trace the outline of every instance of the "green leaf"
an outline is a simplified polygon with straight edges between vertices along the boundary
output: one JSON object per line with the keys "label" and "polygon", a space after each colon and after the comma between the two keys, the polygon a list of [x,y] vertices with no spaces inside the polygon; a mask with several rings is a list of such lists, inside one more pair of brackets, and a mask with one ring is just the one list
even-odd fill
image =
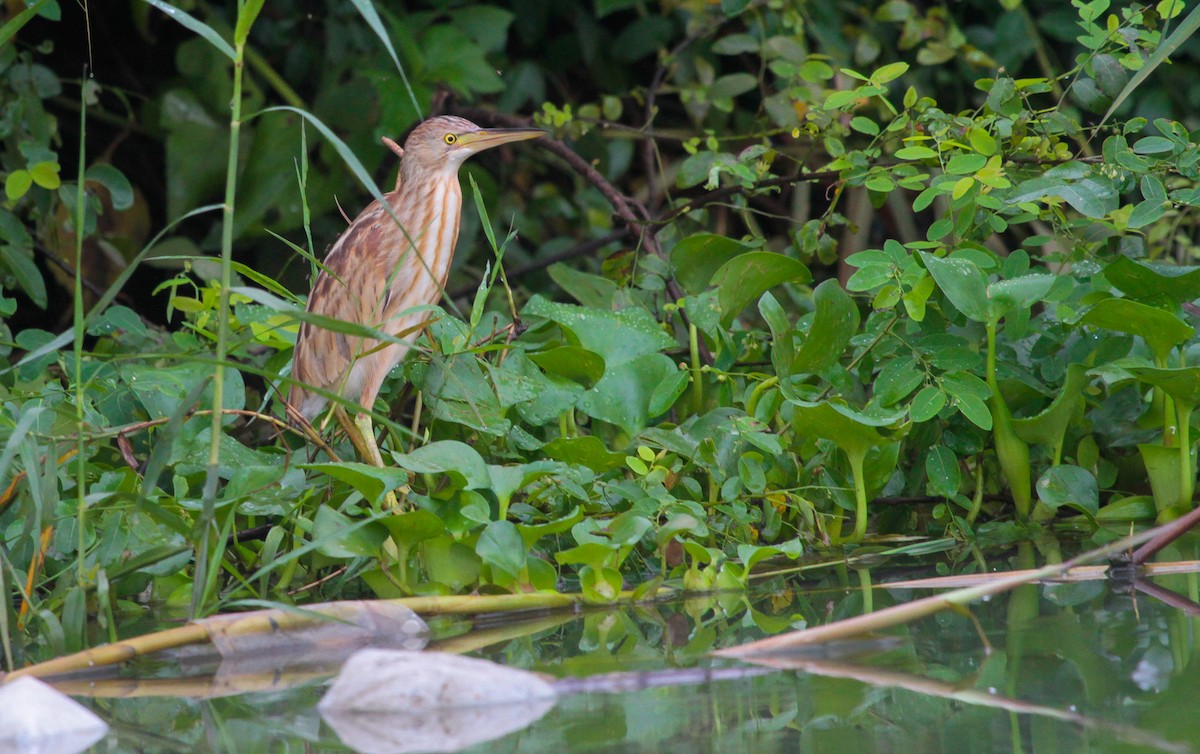
{"label": "green leaf", "polygon": [[631,435],[636,433],[647,426],[652,415],[650,408],[651,401],[657,387],[667,379],[676,379],[680,373],[673,359],[659,353],[649,353],[609,368],[600,382],[591,390],[581,396],[578,402],[578,408],[594,418],[616,425]]}
{"label": "green leaf", "polygon": [[409,551],[415,544],[441,536],[445,532],[446,527],[438,516],[431,512],[424,510],[417,510],[406,513],[391,515],[381,519],[381,523],[387,530],[399,549],[403,552]]}
{"label": "green leaf", "polygon": [[989,317],[996,320],[1013,310],[1027,310],[1037,303],[1043,300],[1058,278],[1054,275],[1034,273],[990,284],[987,288],[987,294],[989,301]]}
{"label": "green leaf", "polygon": [[478,451],[464,443],[452,440],[443,440],[427,444],[409,453],[392,452],[391,454],[397,464],[404,469],[421,474],[445,474],[456,480],[458,488],[473,489],[489,489],[491,479],[486,465]]}
{"label": "green leaf", "polygon": [[939,258],[930,253],[922,251],[920,255],[928,271],[945,295],[955,307],[971,320],[987,323],[990,314],[987,279],[981,270],[971,262],[958,258]]}
{"label": "green leaf", "polygon": [[28,170],[21,169],[9,173],[5,181],[5,190],[7,198],[11,201],[17,201],[25,195],[33,184],[33,180],[32,176]]}
{"label": "green leaf", "polygon": [[647,409],[649,417],[656,417],[665,414],[675,403],[685,391],[690,382],[690,373],[679,369],[673,375],[669,375],[655,386],[650,396]]}
{"label": "green leaf", "polygon": [[619,599],[623,581],[621,574],[617,569],[607,567],[595,568],[584,566],[579,570],[580,585],[582,593],[587,601],[601,604],[614,602]]}
{"label": "green leaf", "polygon": [[1103,270],[1105,278],[1116,288],[1131,298],[1146,304],[1174,308],[1184,301],[1189,301],[1200,297],[1200,267],[1172,265],[1158,263],[1138,262],[1120,255]]}
{"label": "green leaf", "polygon": [[856,303],[841,287],[836,279],[829,279],[818,285],[813,292],[815,312],[808,334],[795,357],[791,372],[817,373],[832,365],[842,356],[851,339],[858,331],[860,316]]}
{"label": "green leaf", "polygon": [[51,161],[43,161],[34,164],[30,167],[29,172],[33,182],[39,186],[48,190],[56,190],[61,186],[60,167],[59,163]]}
{"label": "green leaf", "polygon": [[423,560],[430,580],[436,583],[446,585],[453,591],[460,591],[475,584],[481,572],[481,562],[479,557],[470,547],[447,536],[441,536],[425,541],[422,546]]}
{"label": "green leaf", "polygon": [[775,252],[758,251],[743,254],[725,263],[713,276],[712,283],[718,287],[718,299],[722,313],[721,322],[727,328],[738,314],[770,288],[786,282],[809,283],[812,278],[808,268],[800,261]]}
{"label": "green leaf", "polygon": [[313,524],[312,540],[318,551],[329,557],[338,558],[363,557],[378,557],[387,535],[386,529],[377,522],[356,522],[329,506],[322,506],[317,509]]}
{"label": "green leaf", "polygon": [[1080,509],[1093,517],[1099,512],[1099,494],[1097,481],[1091,472],[1076,466],[1064,464],[1050,468],[1041,477],[1036,484],[1036,489],[1039,500],[1051,510],[1055,510],[1065,505]]}
{"label": "green leaf", "polygon": [[603,377],[605,369],[604,359],[598,354],[575,346],[561,346],[547,350],[527,352],[527,357],[549,374],[565,378],[589,388],[593,386]]}
{"label": "green leaf", "polygon": [[1067,367],[1066,379],[1054,400],[1047,408],[1034,416],[1012,419],[1012,431],[1024,442],[1031,444],[1040,444],[1056,449],[1060,447],[1067,430],[1075,416],[1085,402],[1083,390],[1087,383],[1087,368],[1079,364],[1072,364]]}
{"label": "green leaf", "polygon": [[1141,381],[1159,388],[1172,397],[1177,404],[1190,410],[1200,403],[1200,367],[1169,368],[1134,367],[1126,370]]}
{"label": "green leaf", "polygon": [[726,237],[714,234],[696,234],[680,240],[671,251],[670,258],[676,280],[690,293],[699,293],[707,289],[714,274],[726,263],[732,259],[751,250],[755,247]]}
{"label": "green leaf", "polygon": [[946,404],[946,394],[938,387],[928,384],[915,395],[909,407],[910,418],[915,423],[925,422],[935,417]]}
{"label": "green leaf", "polygon": [[911,160],[932,159],[937,157],[938,153],[932,149],[924,146],[916,145],[914,146],[908,146],[900,149],[895,152],[895,156],[900,159],[907,160]]}
{"label": "green leaf", "polygon": [[950,449],[941,444],[932,448],[926,459],[925,468],[931,494],[947,498],[951,498],[958,494],[961,483],[961,473],[956,454]]}
{"label": "green leaf", "polygon": [[134,194],[131,183],[120,170],[109,164],[102,164],[91,165],[85,172],[85,180],[98,182],[108,190],[113,209],[120,211],[128,209],[134,204]]}
{"label": "green leaf", "polygon": [[553,281],[580,304],[592,308],[612,308],[612,301],[618,289],[617,284],[607,278],[580,270],[562,263],[549,266],[547,272]]}
{"label": "green leaf", "polygon": [[1147,342],[1157,363],[1164,363],[1173,348],[1189,340],[1194,334],[1193,328],[1170,312],[1126,298],[1108,298],[1096,303],[1080,320],[1081,324],[1093,326],[1140,336]]}
{"label": "green leaf", "polygon": [[652,315],[644,309],[631,307],[617,311],[588,309],[583,307],[553,302],[539,295],[534,295],[522,311],[521,318],[541,317],[557,323],[572,334],[578,346],[597,354],[604,360],[606,370],[611,370],[625,362],[645,354],[657,352],[675,346],[676,341],[662,329]]}
{"label": "green leaf", "polygon": [[611,452],[599,438],[590,435],[576,438],[556,438],[542,447],[541,451],[545,456],[568,464],[585,466],[598,474],[624,467],[626,458],[623,454]]}
{"label": "green leaf", "polygon": [[518,577],[526,562],[526,550],[524,542],[515,525],[508,521],[495,521],[488,525],[480,535],[475,551],[485,563],[513,578]]}
{"label": "green leaf", "polygon": [[48,295],[44,280],[40,271],[31,256],[16,247],[5,245],[0,245],[0,258],[21,289],[37,307],[44,309],[48,302]]}
{"label": "green leaf", "polygon": [[349,484],[367,500],[376,504],[388,490],[393,490],[408,482],[408,474],[402,469],[376,467],[368,464],[353,462],[301,464],[299,468],[317,471],[330,477]]}

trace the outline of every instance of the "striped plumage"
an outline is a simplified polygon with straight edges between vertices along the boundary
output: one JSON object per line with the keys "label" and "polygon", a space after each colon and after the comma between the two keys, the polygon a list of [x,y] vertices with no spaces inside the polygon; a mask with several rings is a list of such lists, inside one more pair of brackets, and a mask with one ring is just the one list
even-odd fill
{"label": "striped plumage", "polygon": [[403,339],[405,344],[387,343],[342,334],[303,322],[294,351],[292,376],[295,381],[287,402],[308,420],[321,413],[328,400],[304,386],[315,386],[353,400],[370,410],[388,372],[402,359],[428,316],[425,312],[404,313],[415,306],[439,302],[458,235],[462,198],[457,175],[459,167],[472,154],[503,143],[540,136],[543,132],[529,129],[483,129],[462,118],[441,116],[429,119],[415,128],[405,142],[396,190],[384,196],[396,219],[377,200],[365,209],[334,244],[311,290],[307,311],[338,319],[367,325]]}

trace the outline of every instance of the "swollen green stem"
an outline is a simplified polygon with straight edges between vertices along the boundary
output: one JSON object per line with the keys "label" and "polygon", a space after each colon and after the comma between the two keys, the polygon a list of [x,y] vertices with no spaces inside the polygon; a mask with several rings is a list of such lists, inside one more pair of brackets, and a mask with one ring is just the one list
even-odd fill
{"label": "swollen green stem", "polygon": [[1180,456],[1178,466],[1180,477],[1180,497],[1179,504],[1183,506],[1190,506],[1194,491],[1195,477],[1192,460],[1190,433],[1190,417],[1195,407],[1177,404],[1178,420],[1178,438]]}
{"label": "swollen green stem", "polygon": [[703,407],[702,362],[699,350],[698,332],[694,323],[689,322],[689,344],[692,378],[692,391],[693,413],[700,414]]}
{"label": "swollen green stem", "polygon": [[77,430],[76,455],[77,531],[77,582],[82,588],[86,581],[85,552],[86,543],[85,538],[86,523],[85,482],[84,406],[85,392],[82,367],[83,355],[83,339],[85,330],[83,292],[83,243],[85,231],[86,208],[85,175],[86,154],[85,149],[86,123],[86,79],[81,86],[79,153],[77,180],[75,224],[75,260],[73,316],[74,345],[73,349],[74,369],[75,407]]}

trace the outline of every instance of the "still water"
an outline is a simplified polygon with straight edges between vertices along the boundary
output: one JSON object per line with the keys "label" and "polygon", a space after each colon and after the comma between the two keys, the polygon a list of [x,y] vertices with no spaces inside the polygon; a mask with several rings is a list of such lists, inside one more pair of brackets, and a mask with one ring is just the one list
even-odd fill
{"label": "still water", "polygon": [[[564,679],[598,679],[563,681],[557,703],[538,710],[501,709],[497,716],[410,721],[388,720],[333,726],[314,709],[331,672],[318,653],[280,663],[221,663],[210,657],[180,657],[137,669],[138,679],[79,679],[54,684],[94,709],[112,728],[93,752],[408,752],[404,725],[438,726],[477,740],[461,750],[497,754],[505,752],[1200,752],[1200,674],[1194,654],[1200,582],[1195,574],[1173,575],[1134,585],[1099,580],[1025,586],[960,613],[947,612],[877,637],[770,659],[763,668],[710,658],[708,652],[807,625],[816,625],[923,596],[928,590],[887,587],[889,583],[933,574],[927,565],[890,560],[868,569],[839,568],[767,579],[753,592],[643,606],[474,621],[435,621],[430,649],[469,654]],[[1003,561],[965,566],[966,571],[1039,564],[1044,554],[1024,544]]]}

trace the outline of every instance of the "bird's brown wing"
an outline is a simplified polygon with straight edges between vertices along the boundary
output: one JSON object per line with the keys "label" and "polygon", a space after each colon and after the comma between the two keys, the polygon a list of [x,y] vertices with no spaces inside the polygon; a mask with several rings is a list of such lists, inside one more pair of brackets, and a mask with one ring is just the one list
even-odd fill
{"label": "bird's brown wing", "polygon": [[[327,317],[378,328],[382,322],[381,312],[387,309],[387,283],[394,253],[387,253],[383,238],[384,218],[391,220],[376,201],[363,212],[338,240],[325,261],[325,269],[318,276],[309,295],[307,311]],[[340,392],[355,361],[376,347],[376,341],[333,331],[306,322],[301,324],[293,359],[293,379],[300,383],[293,385],[287,401],[308,419],[320,412],[326,400],[301,386],[310,385],[334,392]],[[357,394],[346,391],[346,397],[356,398]]]}

